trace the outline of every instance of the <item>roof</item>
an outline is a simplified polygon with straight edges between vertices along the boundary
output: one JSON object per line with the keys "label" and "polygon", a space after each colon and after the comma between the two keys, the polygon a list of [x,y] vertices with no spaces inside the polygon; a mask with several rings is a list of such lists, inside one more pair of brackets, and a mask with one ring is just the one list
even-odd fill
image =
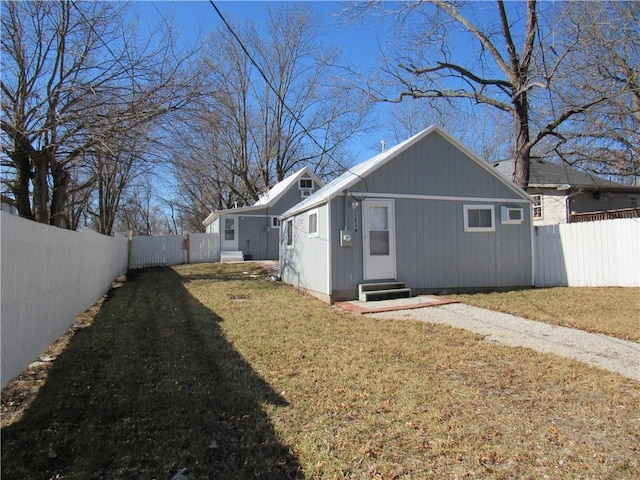
{"label": "roof", "polygon": [[217,210],[213,211],[203,222],[204,225],[209,225],[222,215],[231,213],[235,214],[242,213],[272,206],[288,191],[290,187],[296,184],[299,179],[306,175],[313,179],[318,185],[323,186],[324,184],[307,166],[290,175],[275,185],[266,193],[260,196],[259,200],[252,205],[229,209]]}
{"label": "roof", "polygon": [[491,168],[490,164],[479,157],[440,127],[433,125],[393,147],[351,168],[306,199],[285,212],[282,217],[287,217],[327,202],[343,193],[362,179],[398,156],[406,150],[431,134],[439,134],[463,152],[488,172],[497,178],[521,197],[530,200],[529,196],[521,189],[511,182],[506,181],[504,177]]}
{"label": "roof", "polygon": [[[571,188],[592,189],[623,189],[634,188],[613,182],[608,180],[571,167],[564,163],[557,163],[544,160],[537,158],[532,158],[530,164],[530,177],[528,186],[535,188],[544,188],[567,189]],[[514,169],[514,159],[501,161],[490,164],[506,178],[511,180]]]}

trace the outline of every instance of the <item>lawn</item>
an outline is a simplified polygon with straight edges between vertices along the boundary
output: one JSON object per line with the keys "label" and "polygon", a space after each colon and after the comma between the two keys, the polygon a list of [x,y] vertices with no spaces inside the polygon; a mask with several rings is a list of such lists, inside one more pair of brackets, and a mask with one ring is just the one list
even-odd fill
{"label": "lawn", "polygon": [[624,339],[640,342],[640,288],[580,288],[558,287],[499,292],[458,295],[448,295],[447,297],[471,305],[498,311],[548,323],[581,329],[587,331],[609,335]]}
{"label": "lawn", "polygon": [[490,344],[477,335],[439,325],[371,319],[330,307],[277,282],[265,281],[260,271],[248,264],[226,266],[206,264],[140,271],[114,292],[95,314],[83,317],[81,328],[47,352],[56,360],[35,365],[2,393],[2,477],[26,479],[169,478],[178,467],[190,468],[189,479],[311,479],[600,478],[633,479],[640,477],[640,383],[564,358]]}

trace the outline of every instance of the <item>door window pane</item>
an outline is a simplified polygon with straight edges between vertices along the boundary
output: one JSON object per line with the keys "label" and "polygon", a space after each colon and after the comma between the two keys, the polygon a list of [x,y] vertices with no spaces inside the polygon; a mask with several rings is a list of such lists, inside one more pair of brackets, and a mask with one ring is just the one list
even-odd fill
{"label": "door window pane", "polygon": [[375,231],[381,231],[388,230],[388,208],[385,206],[371,206],[369,211],[370,215],[369,219],[370,221],[370,230]]}
{"label": "door window pane", "polygon": [[389,231],[370,231],[370,255],[374,256],[383,255],[389,255]]}

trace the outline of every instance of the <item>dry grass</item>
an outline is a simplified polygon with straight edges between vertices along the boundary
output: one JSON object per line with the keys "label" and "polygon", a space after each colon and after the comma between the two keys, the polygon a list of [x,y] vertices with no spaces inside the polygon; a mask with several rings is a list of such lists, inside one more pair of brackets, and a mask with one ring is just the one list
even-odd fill
{"label": "dry grass", "polygon": [[[486,344],[479,336],[441,326],[408,321],[396,322],[360,317],[323,304],[284,285],[244,275],[247,266],[198,265],[145,271],[122,287],[102,307],[90,327],[81,330],[57,358],[35,400],[22,416],[2,428],[2,478],[170,478],[168,471],[179,466],[191,467],[190,479],[365,478],[403,479],[444,478],[600,478],[631,479],[640,477],[640,383],[575,362],[550,355]],[[215,439],[218,448],[208,448]]]}
{"label": "dry grass", "polygon": [[605,334],[634,341],[640,342],[640,288],[578,288],[560,287],[462,295],[448,295],[447,297],[475,306],[503,312],[553,324],[577,328],[587,331]]}

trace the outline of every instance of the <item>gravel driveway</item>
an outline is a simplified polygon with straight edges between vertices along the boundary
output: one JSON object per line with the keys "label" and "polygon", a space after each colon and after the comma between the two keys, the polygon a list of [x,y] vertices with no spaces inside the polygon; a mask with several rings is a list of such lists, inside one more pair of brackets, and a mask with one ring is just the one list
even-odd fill
{"label": "gravel driveway", "polygon": [[631,379],[640,380],[640,344],[600,334],[590,333],[580,330],[548,324],[463,304],[458,303],[446,305],[370,314],[367,315],[377,318],[398,319],[413,319],[426,322],[443,324],[468,330],[484,335],[486,341],[515,346],[527,347],[543,352],[579,360],[622,375]]}

